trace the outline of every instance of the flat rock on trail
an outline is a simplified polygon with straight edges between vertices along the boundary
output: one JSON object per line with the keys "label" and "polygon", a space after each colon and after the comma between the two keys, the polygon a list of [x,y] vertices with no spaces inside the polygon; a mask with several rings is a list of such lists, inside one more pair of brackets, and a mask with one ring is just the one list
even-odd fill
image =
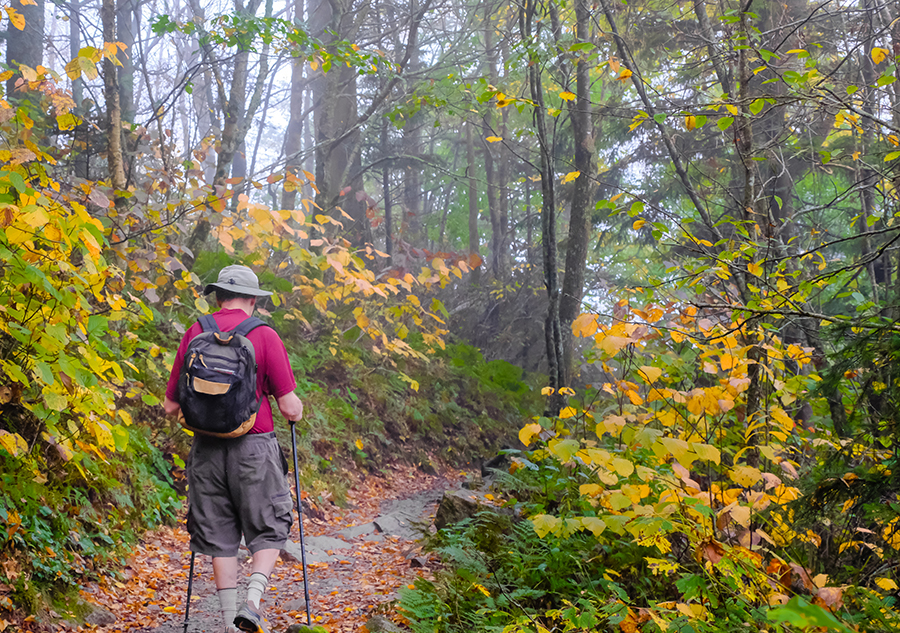
{"label": "flat rock on trail", "polygon": [[[324,520],[303,517],[313,625],[322,625],[332,632],[357,632],[377,605],[395,599],[399,588],[412,583],[416,577],[430,577],[434,562],[420,556],[416,539],[430,528],[434,512],[444,490],[457,487],[466,474],[449,470],[438,476],[427,476],[414,468],[394,468],[388,477],[369,476],[359,480],[347,494],[350,509],[324,508]],[[82,589],[83,598],[115,617],[113,623],[77,628],[102,633],[182,633],[184,625],[184,612],[190,556],[186,531],[181,526],[151,531],[137,547],[122,573]],[[262,606],[270,632],[283,632],[293,623],[307,624],[299,536],[296,520],[291,536],[272,575]],[[222,633],[224,628],[214,584],[210,557],[196,556],[188,633]],[[242,549],[239,555],[238,605],[245,597],[251,561],[248,550]]]}

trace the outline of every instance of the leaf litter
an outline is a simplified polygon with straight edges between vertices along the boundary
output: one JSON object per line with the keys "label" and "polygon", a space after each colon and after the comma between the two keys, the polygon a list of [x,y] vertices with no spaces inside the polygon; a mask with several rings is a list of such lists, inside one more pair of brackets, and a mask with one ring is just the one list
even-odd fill
{"label": "leaf litter", "polygon": [[[373,612],[396,598],[399,587],[410,585],[419,577],[430,579],[438,563],[437,558],[420,558],[418,543],[397,536],[365,534],[348,540],[348,549],[341,549],[326,562],[308,562],[311,608],[314,625],[321,625],[332,632],[358,632]],[[182,521],[177,527],[163,527],[148,533],[138,545],[120,573],[87,586],[81,591],[84,599],[113,613],[116,618],[115,623],[103,626],[83,625],[76,630],[97,633],[125,633],[136,630],[149,631],[158,627],[182,627],[190,558],[188,536]],[[394,466],[384,476],[360,475],[347,493],[347,509],[331,505],[316,508],[317,518],[304,515],[304,537],[335,536],[341,530],[370,523],[379,516],[381,502],[410,498],[430,490],[452,488],[466,477],[463,471],[446,470],[438,476],[426,475],[414,467]],[[287,608],[301,603],[304,596],[302,562],[283,555],[272,574],[271,583],[262,604],[270,632],[281,633],[294,623],[306,624],[306,607]],[[210,557],[196,556],[190,620],[205,617],[212,621],[219,617]],[[250,560],[245,549],[238,577],[249,575]],[[289,540],[299,543],[299,533],[295,520]],[[433,518],[435,508],[432,503],[423,517]],[[411,567],[410,560],[414,557],[423,567]]]}

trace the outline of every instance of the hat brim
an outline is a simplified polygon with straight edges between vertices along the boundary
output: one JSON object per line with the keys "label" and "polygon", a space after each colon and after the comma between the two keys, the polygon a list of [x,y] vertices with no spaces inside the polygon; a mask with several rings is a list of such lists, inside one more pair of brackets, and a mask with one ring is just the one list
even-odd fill
{"label": "hat brim", "polygon": [[203,295],[207,295],[217,289],[221,289],[227,291],[238,294],[261,297],[264,296],[271,296],[273,293],[269,291],[261,290],[262,289],[232,284],[209,283],[204,289]]}

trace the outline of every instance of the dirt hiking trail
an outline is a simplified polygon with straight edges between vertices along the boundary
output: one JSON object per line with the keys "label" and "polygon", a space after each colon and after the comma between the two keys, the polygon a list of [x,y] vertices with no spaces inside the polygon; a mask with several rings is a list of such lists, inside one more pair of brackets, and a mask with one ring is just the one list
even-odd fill
{"label": "dirt hiking trail", "polygon": [[[466,476],[464,472],[446,471],[433,477],[411,467],[395,467],[384,477],[368,476],[357,481],[348,492],[348,508],[322,507],[322,518],[303,517],[313,625],[322,625],[332,632],[358,632],[378,606],[396,598],[399,587],[411,584],[417,577],[430,577],[438,561],[420,555],[416,540],[423,530],[428,530],[444,490],[456,488]],[[174,528],[163,528],[150,533],[135,547],[133,556],[118,577],[111,576],[84,588],[81,596],[98,607],[85,626],[62,629],[100,633],[182,633],[190,557],[187,534],[182,524]],[[283,633],[292,624],[307,624],[299,536],[296,519],[290,537],[261,604],[271,633]],[[196,556],[188,633],[224,633],[209,556]],[[238,605],[244,600],[250,567],[249,552],[243,548],[239,555]]]}

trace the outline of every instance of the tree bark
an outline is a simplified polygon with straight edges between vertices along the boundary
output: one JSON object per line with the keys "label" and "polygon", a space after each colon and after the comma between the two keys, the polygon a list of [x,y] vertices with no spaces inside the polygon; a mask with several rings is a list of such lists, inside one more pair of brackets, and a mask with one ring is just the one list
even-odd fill
{"label": "tree bark", "polygon": [[[590,213],[595,169],[594,164],[594,145],[590,91],[590,64],[588,55],[582,55],[575,61],[576,98],[569,103],[569,112],[572,125],[574,148],[574,167],[580,174],[575,180],[570,212],[570,218],[565,263],[565,273],[560,302],[560,326],[564,336],[564,357],[563,368],[567,376],[573,365],[574,342],[571,331],[571,325],[580,312],[584,288],[588,245],[591,232]],[[587,0],[574,0],[576,19],[576,43],[590,42],[590,10]]]}
{"label": "tree bark", "polygon": [[[541,217],[544,278],[548,301],[548,310],[545,322],[545,339],[548,367],[549,386],[554,390],[547,403],[546,414],[553,416],[558,415],[564,403],[564,397],[559,390],[565,386],[565,374],[563,366],[563,343],[561,334],[559,314],[560,294],[557,269],[558,265],[556,234],[555,174],[551,140],[546,125],[546,107],[544,102],[540,62],[537,52],[533,50],[529,54],[528,76],[530,92],[534,106],[534,118],[540,153],[540,167],[542,198]],[[523,40],[531,43],[533,31],[532,25],[536,10],[535,0],[526,0],[520,16],[520,28]]]}
{"label": "tree bark", "polygon": [[[297,175],[301,172],[303,134],[304,130],[304,71],[305,63],[298,58],[291,61],[290,106],[290,116],[286,132],[284,144],[284,151],[286,158],[285,170],[287,174]],[[283,209],[296,209],[297,188],[292,187],[283,189],[281,205]],[[294,23],[298,24],[302,22],[304,14],[304,0],[294,0]]]}
{"label": "tree bark", "polygon": [[[34,69],[43,63],[43,42],[45,31],[45,0],[36,0],[36,4],[24,4],[19,0],[12,0],[9,8],[21,14],[25,21],[24,29],[20,30],[14,26],[11,20],[7,20],[6,40],[6,62],[13,69],[17,69],[20,63]],[[15,76],[7,81],[7,95],[15,95]]]}
{"label": "tree bark", "polygon": [[[479,255],[480,247],[478,224],[478,190],[475,175],[476,166],[475,161],[473,124],[468,119],[465,123],[466,133],[468,197],[468,250],[471,263],[475,255]],[[472,283],[477,286],[480,282],[481,266],[472,269]]]}
{"label": "tree bark", "polygon": [[126,49],[118,57],[122,64],[117,70],[122,114],[122,120],[133,124],[135,116],[134,79],[135,38],[138,34],[136,20],[136,12],[138,8],[136,0],[118,0],[116,14],[117,32],[116,30],[117,41],[125,45]]}
{"label": "tree bark", "polygon": [[[107,162],[111,186],[115,192],[115,204],[118,210],[124,210],[127,200],[118,193],[126,189],[126,181],[122,141],[122,124],[118,77],[115,64],[111,59],[105,58],[103,62],[103,71],[104,91],[107,113]],[[104,42],[116,42],[116,9],[115,0],[103,0],[101,7],[101,19]]]}

